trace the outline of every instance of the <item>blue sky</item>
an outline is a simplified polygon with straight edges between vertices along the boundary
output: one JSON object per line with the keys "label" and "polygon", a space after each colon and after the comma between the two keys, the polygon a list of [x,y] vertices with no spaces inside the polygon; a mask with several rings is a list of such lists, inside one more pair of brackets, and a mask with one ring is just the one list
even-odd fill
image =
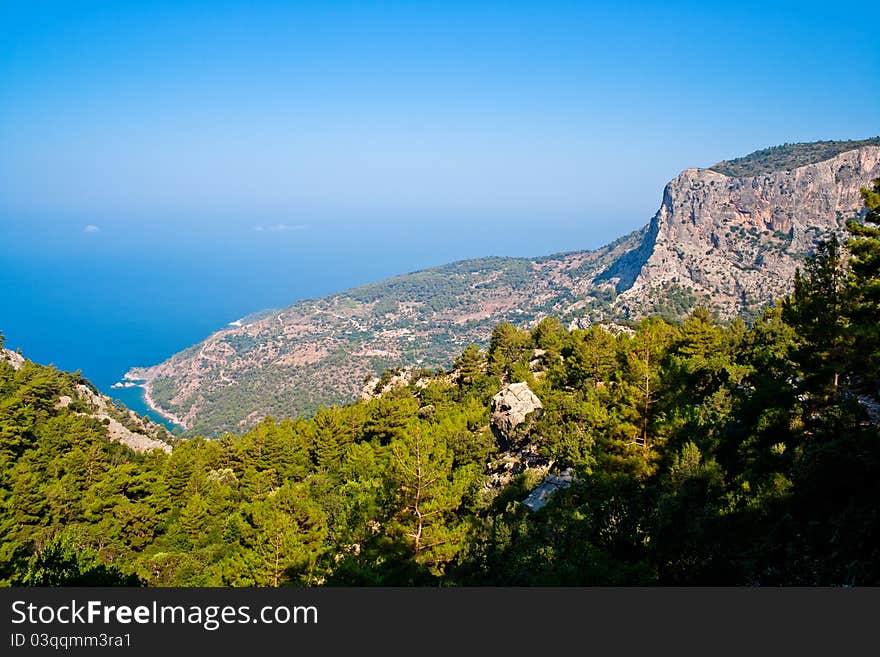
{"label": "blue sky", "polygon": [[659,204],[663,184],[685,166],[702,166],[781,142],[864,137],[880,133],[880,53],[869,3],[665,2],[535,2],[531,3],[431,2],[51,2],[5,0],[0,9],[0,218],[9,225],[101,231],[210,229],[225,235],[240,230],[283,225],[293,234],[318,227],[355,224],[472,226],[476,221],[500,226],[509,220],[537,223],[557,231],[573,226],[592,231],[571,248],[593,247],[646,222]]}

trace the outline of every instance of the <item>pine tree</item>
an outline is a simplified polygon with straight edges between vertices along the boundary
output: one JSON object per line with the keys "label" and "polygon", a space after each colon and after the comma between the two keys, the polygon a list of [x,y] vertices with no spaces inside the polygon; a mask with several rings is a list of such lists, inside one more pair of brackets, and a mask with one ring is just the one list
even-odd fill
{"label": "pine tree", "polygon": [[531,332],[532,340],[537,348],[546,351],[547,361],[551,361],[559,356],[564,346],[566,338],[566,331],[559,319],[555,317],[545,317],[539,322]]}
{"label": "pine tree", "polygon": [[391,444],[393,480],[397,485],[397,497],[399,508],[396,527],[408,542],[413,560],[419,565],[427,566],[433,574],[442,574],[447,563],[451,561],[462,548],[466,534],[466,523],[456,513],[461,506],[464,494],[473,479],[475,470],[471,465],[453,471],[453,453],[431,427],[412,423],[404,436]]}
{"label": "pine tree", "polygon": [[458,372],[458,383],[460,387],[465,389],[469,387],[485,373],[486,365],[486,361],[485,357],[476,344],[469,344],[453,365],[454,370]]}
{"label": "pine tree", "polygon": [[531,348],[531,337],[528,333],[521,331],[511,324],[503,323],[496,326],[493,330],[488,351],[488,368],[490,373],[497,376],[510,378],[511,371],[514,365],[526,356],[526,351]]}
{"label": "pine tree", "polygon": [[639,417],[640,429],[635,441],[646,450],[650,447],[651,437],[650,432],[653,408],[658,398],[660,390],[660,366],[671,338],[672,330],[666,322],[658,318],[651,318],[641,323],[631,343],[627,357],[627,382],[635,389],[634,402],[635,410]]}
{"label": "pine tree", "polygon": [[192,545],[198,545],[206,533],[205,526],[208,519],[208,509],[204,500],[200,494],[197,493],[190,496],[186,504],[181,510],[178,521],[178,523],[183,533]]}
{"label": "pine tree", "polygon": [[314,423],[316,427],[314,446],[314,455],[315,461],[320,468],[330,469],[338,466],[341,462],[347,446],[353,441],[353,437],[349,431],[344,419],[338,408],[329,409],[319,408],[314,417]]}
{"label": "pine tree", "polygon": [[[847,223],[847,228],[851,236],[846,245],[851,257],[850,261],[851,283],[849,290],[850,312],[855,342],[854,368],[860,375],[863,383],[876,383],[877,374],[880,369],[880,179],[876,179],[872,188],[863,188],[861,192],[865,202],[866,212],[862,222],[852,220]],[[880,390],[873,390],[873,394],[880,397]]]}
{"label": "pine tree", "polygon": [[372,402],[370,412],[364,427],[365,436],[371,439],[376,439],[383,445],[389,443],[403,434],[408,423],[418,412],[419,404],[408,389],[401,387],[397,387]]}
{"label": "pine tree", "polygon": [[250,519],[254,530],[250,544],[255,557],[254,572],[258,585],[278,587],[287,581],[308,582],[319,559],[325,550],[324,541],[327,535],[326,518],[319,506],[309,498],[307,490],[302,484],[292,484],[288,483],[264,498],[253,503],[250,509]]}
{"label": "pine tree", "polygon": [[796,271],[793,294],[783,302],[783,318],[798,331],[801,345],[796,358],[805,371],[805,390],[818,404],[827,403],[835,399],[839,391],[841,379],[850,357],[851,335],[848,329],[845,289],[846,278],[840,245],[836,236],[832,235],[829,239],[818,243],[814,254],[806,260],[804,273]]}
{"label": "pine tree", "polygon": [[571,337],[571,346],[565,353],[569,376],[568,383],[576,388],[587,384],[598,387],[610,380],[617,366],[617,346],[615,337],[601,327],[594,326],[585,331],[574,331]]}

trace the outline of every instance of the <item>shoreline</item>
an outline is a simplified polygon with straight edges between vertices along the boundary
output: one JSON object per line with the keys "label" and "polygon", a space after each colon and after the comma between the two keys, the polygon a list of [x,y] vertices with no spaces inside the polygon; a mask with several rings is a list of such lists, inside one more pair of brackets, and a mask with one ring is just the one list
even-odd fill
{"label": "shoreline", "polygon": [[145,381],[137,385],[143,392],[143,399],[148,408],[162,417],[184,430],[189,428],[177,415],[158,406],[154,399],[152,398],[149,387],[149,381]]}

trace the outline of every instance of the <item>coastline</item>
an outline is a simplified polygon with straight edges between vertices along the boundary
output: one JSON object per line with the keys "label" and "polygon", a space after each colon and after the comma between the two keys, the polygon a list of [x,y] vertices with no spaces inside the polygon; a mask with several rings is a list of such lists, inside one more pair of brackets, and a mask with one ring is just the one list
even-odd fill
{"label": "coastline", "polygon": [[178,416],[172,412],[162,408],[156,403],[151,394],[150,387],[150,379],[139,379],[132,375],[130,371],[124,375],[123,380],[131,383],[142,390],[143,401],[149,409],[185,431],[189,428],[185,422]]}
{"label": "coastline", "polygon": [[145,382],[139,386],[143,392],[143,397],[146,404],[149,408],[166,419],[185,430],[188,428],[181,418],[172,412],[159,407],[153,399],[150,392],[149,382]]}
{"label": "coastline", "polygon": [[160,407],[153,399],[153,397],[150,393],[150,385],[148,381],[140,385],[140,387],[144,392],[144,402],[150,409],[152,411],[163,417],[170,422],[172,422],[181,428],[185,430],[189,428],[177,415]]}

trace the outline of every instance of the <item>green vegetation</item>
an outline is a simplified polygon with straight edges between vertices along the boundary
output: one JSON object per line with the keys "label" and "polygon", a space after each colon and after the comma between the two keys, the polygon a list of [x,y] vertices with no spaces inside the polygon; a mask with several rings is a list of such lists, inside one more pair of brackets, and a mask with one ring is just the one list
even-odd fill
{"label": "green vegetation", "polygon": [[722,174],[734,177],[749,177],[796,168],[830,159],[841,153],[867,146],[880,146],[880,136],[862,140],[832,141],[823,141],[804,143],[785,144],[756,151],[746,156],[718,163],[709,168]]}
{"label": "green vegetation", "polygon": [[649,301],[645,305],[644,314],[658,316],[668,321],[672,322],[687,315],[698,305],[696,296],[690,287],[684,287],[676,282],[652,288],[648,296]]}
{"label": "green vegetation", "polygon": [[167,408],[171,406],[171,400],[175,394],[174,381],[168,377],[157,377],[151,384],[151,392],[153,400],[159,405]]}
{"label": "green vegetation", "polygon": [[[0,360],[0,576],[2,584],[127,584],[199,586],[364,585],[880,585],[880,533],[877,522],[880,493],[880,335],[877,328],[880,315],[880,181],[864,195],[869,210],[865,222],[850,222],[848,243],[824,242],[797,276],[794,293],[747,327],[741,320],[723,327],[702,307],[677,324],[656,316],[615,334],[598,327],[567,332],[558,320],[547,318],[528,333],[506,323],[495,327],[488,350],[464,347],[452,373],[417,378],[365,403],[320,408],[311,419],[264,420],[246,434],[180,441],[171,453],[137,454],[106,440],[103,424],[54,403],[81,379],[28,361],[18,370]],[[530,446],[557,469],[572,468],[577,475],[571,487],[555,492],[545,508],[532,513],[520,503],[542,475],[529,469],[498,485],[491,485],[492,466],[503,454],[488,426],[490,399],[507,381],[525,381],[543,402],[543,413],[517,428],[512,443]]]}
{"label": "green vegetation", "polygon": [[516,258],[489,257],[464,261],[399,276],[380,282],[356,288],[347,293],[350,298],[360,302],[377,304],[381,313],[396,311],[399,303],[424,303],[433,313],[464,305],[474,290],[479,288],[479,284],[474,285],[474,275],[493,274],[493,286],[504,285],[514,289],[530,281],[531,263],[528,259]]}

